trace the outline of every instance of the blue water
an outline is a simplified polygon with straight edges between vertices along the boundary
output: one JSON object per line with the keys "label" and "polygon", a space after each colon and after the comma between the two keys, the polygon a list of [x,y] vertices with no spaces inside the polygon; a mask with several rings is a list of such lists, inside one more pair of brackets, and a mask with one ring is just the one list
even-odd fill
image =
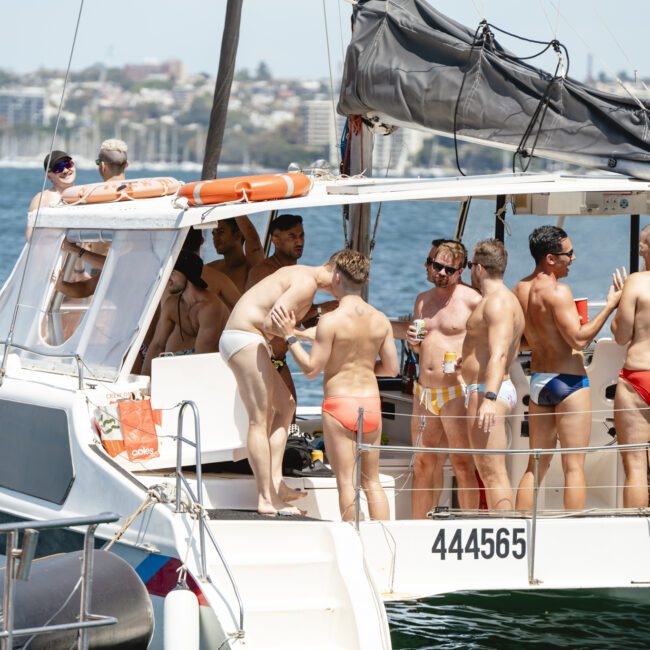
{"label": "blue water", "polygon": [[[591,592],[573,592],[536,593],[455,594],[409,603],[394,603],[387,606],[395,649],[469,648],[473,649],[502,648],[646,648],[650,646],[650,605],[619,600]],[[392,317],[411,312],[416,294],[428,288],[423,264],[433,238],[453,236],[458,211],[457,204],[415,202],[411,203],[387,203],[382,207],[370,283],[370,302]],[[617,266],[629,266],[629,216],[607,218],[568,218],[565,224],[577,255],[568,279],[575,296],[605,299],[612,272]],[[4,227],[4,237],[0,238],[0,283],[7,277],[23,245],[25,217],[29,200],[42,187],[42,172],[36,169],[0,169],[0,206]],[[303,210],[306,240],[303,264],[320,264],[345,244],[340,210],[331,208]],[[544,223],[556,223],[552,218],[513,216],[508,213],[506,243],[510,257],[505,280],[510,286],[533,269],[527,245],[527,236],[533,228]],[[481,238],[492,236],[494,228],[493,202],[476,201],[470,212],[463,241],[470,248]],[[307,382],[294,370],[300,404],[315,404],[320,398],[320,382]],[[78,183],[98,181],[94,170],[78,170]],[[178,171],[165,173],[186,181],[196,180],[198,175]],[[206,262],[217,257],[210,241],[202,252]],[[623,550],[603,548],[603,563],[609,555]],[[137,176],[154,176],[162,174],[145,170]],[[642,217],[640,226],[650,223],[650,219]],[[377,206],[372,206],[374,223]]]}

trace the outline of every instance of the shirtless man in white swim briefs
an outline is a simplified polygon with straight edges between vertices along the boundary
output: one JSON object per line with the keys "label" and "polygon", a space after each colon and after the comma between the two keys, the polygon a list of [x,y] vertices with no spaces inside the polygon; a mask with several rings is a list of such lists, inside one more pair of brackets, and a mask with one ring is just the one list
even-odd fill
{"label": "shirtless man in white swim briefs", "polygon": [[[505,285],[502,280],[507,262],[507,252],[502,242],[495,239],[488,239],[477,242],[469,267],[471,271],[472,285],[480,291],[482,299],[467,322],[467,332],[463,346],[462,376],[467,384],[468,428],[471,449],[503,449],[507,447],[506,416],[511,412],[517,401],[516,391],[507,372],[517,356],[524,327],[524,314],[516,297]],[[473,457],[482,480],[485,485],[488,509],[513,509],[512,490],[507,471],[504,454],[478,454]]]}
{"label": "shirtless man in white swim briefs", "polygon": [[271,350],[267,336],[284,336],[272,322],[270,314],[273,308],[281,306],[289,312],[293,311],[300,322],[312,305],[316,290],[331,291],[334,257],[325,264],[317,267],[297,265],[284,267],[257,283],[243,295],[233,309],[219,343],[220,353],[235,375],[241,397],[249,417],[249,424],[247,441],[249,462],[254,472],[258,493],[258,511],[262,514],[299,514],[299,510],[285,501],[297,495],[282,483],[282,460],[287,437],[287,428],[293,417],[295,403],[288,389],[271,361]]}
{"label": "shirtless man in white swim briefs", "polygon": [[[322,406],[325,446],[328,458],[336,476],[341,516],[345,522],[354,519],[356,449],[359,409],[363,407],[362,437],[366,444],[379,445],[381,437],[381,405],[376,375],[395,376],[399,368],[391,325],[386,316],[364,301],[360,295],[368,277],[369,259],[357,251],[345,250],[337,256],[331,293],[340,301],[338,308],[322,317],[317,327],[315,340],[310,352],[304,350],[293,333],[296,323],[295,314],[288,314],[281,306],[273,310],[272,318],[285,335],[289,349],[308,379],[314,379],[324,372],[323,384],[324,398]],[[361,456],[361,481],[371,519],[384,520],[389,518],[388,502],[379,478],[379,450],[371,450]]]}
{"label": "shirtless man in white swim briefs", "polygon": [[[456,352],[460,358],[466,330],[466,322],[480,300],[480,295],[473,289],[459,282],[466,263],[466,250],[459,242],[447,241],[437,246],[433,244],[425,264],[428,281],[434,284],[433,288],[416,296],[413,318],[424,319],[426,333],[423,340],[416,339],[414,326],[409,327],[407,338],[412,348],[419,353],[419,378],[414,382],[413,413],[411,420],[412,443],[417,446],[430,447],[446,446],[460,448],[469,448],[466,423],[462,418],[466,413],[463,382],[458,367],[454,373],[443,373],[444,352]],[[424,453],[415,455],[412,500],[412,518],[424,518],[437,503],[438,494],[434,493],[436,475],[442,471],[443,454]],[[464,509],[478,509],[479,495],[473,459],[470,455],[451,454],[451,460],[457,480],[459,504]]]}

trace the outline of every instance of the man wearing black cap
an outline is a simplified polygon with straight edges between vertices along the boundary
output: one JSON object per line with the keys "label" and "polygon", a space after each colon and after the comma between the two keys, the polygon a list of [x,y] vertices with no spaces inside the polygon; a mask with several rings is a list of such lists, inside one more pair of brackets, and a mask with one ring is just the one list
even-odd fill
{"label": "man wearing black cap", "polygon": [[168,282],[168,296],[164,299],[159,320],[152,340],[148,348],[142,370],[142,374],[150,374],[152,360],[164,351],[200,353],[217,352],[219,340],[229,314],[227,307],[215,294],[207,290],[207,284],[201,277],[203,263],[200,257],[190,251],[181,250]]}
{"label": "man wearing black cap", "polygon": [[[44,169],[47,173],[47,178],[52,184],[51,188],[36,194],[31,201],[27,212],[31,212],[42,207],[48,207],[56,204],[60,202],[62,192],[66,189],[74,185],[76,177],[76,171],[74,162],[71,157],[65,151],[55,150],[45,156],[43,164]],[[27,228],[26,236],[29,237],[31,233],[31,228]]]}

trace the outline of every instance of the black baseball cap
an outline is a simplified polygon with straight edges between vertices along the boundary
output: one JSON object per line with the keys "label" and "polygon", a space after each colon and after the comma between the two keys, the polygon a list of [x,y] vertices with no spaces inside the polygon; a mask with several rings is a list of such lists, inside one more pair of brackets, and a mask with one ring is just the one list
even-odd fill
{"label": "black baseball cap", "polygon": [[[43,164],[44,169],[51,172],[56,164],[62,161],[68,160],[72,160],[72,157],[65,152],[60,150],[53,150],[51,156],[47,154],[44,159]],[[48,166],[48,158],[50,160],[49,169]]]}
{"label": "black baseball cap", "polygon": [[186,276],[187,280],[191,282],[200,289],[207,289],[208,285],[201,277],[203,266],[203,261],[198,255],[188,250],[181,250],[173,269],[180,272]]}

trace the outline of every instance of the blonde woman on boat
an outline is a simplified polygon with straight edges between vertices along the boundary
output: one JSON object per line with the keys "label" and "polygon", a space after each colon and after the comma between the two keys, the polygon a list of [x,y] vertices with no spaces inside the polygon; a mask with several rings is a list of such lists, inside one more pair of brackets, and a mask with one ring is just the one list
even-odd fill
{"label": "blonde woman on boat", "polygon": [[[358,251],[346,250],[336,255],[331,293],[339,300],[339,308],[321,317],[316,330],[315,340],[310,353],[305,350],[293,334],[296,323],[295,313],[278,305],[271,314],[274,324],[285,334],[289,350],[308,379],[314,379],[324,371],[324,396],[322,411],[325,446],[328,458],[336,477],[342,520],[351,520],[354,516],[354,489],[356,446],[360,406],[364,409],[362,429],[364,443],[379,445],[381,436],[381,406],[376,376],[395,376],[398,372],[398,360],[391,325],[386,316],[365,302],[360,295],[368,277],[370,261]],[[389,518],[388,502],[379,479],[379,451],[373,451],[362,454],[362,483],[371,519],[385,520]]]}
{"label": "blonde woman on boat", "polygon": [[[631,274],[625,283],[617,312],[611,326],[616,342],[621,345],[629,345],[624,365],[619,375],[614,404],[614,417],[618,444],[637,444],[650,442],[650,271],[646,271]],[[648,449],[639,449],[621,453],[625,474],[625,482],[623,494],[623,503],[625,508],[648,508]],[[646,226],[640,233],[639,253],[645,263],[645,268],[650,269],[650,226]]]}

